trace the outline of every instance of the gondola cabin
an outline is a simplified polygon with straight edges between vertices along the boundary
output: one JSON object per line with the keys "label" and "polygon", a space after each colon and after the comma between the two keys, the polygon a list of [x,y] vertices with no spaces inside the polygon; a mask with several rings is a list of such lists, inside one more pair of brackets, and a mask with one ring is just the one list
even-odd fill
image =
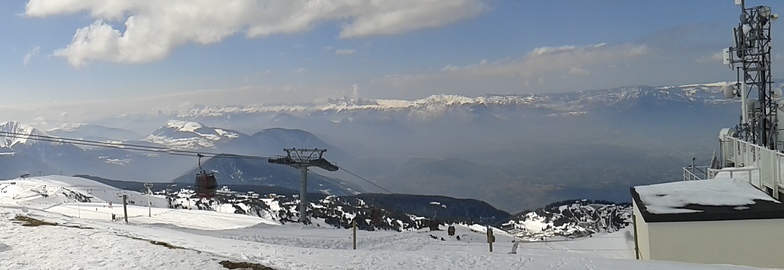
{"label": "gondola cabin", "polygon": [[217,188],[217,182],[214,173],[206,173],[205,171],[201,171],[201,172],[197,174],[194,186],[195,187],[196,195],[201,198],[211,198],[215,196]]}

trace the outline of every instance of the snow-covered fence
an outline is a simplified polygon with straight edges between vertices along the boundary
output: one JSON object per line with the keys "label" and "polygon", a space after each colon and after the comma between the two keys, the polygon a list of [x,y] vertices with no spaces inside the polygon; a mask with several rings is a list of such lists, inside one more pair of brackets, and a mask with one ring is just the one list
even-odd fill
{"label": "snow-covered fence", "polygon": [[750,181],[753,185],[778,199],[779,187],[784,185],[784,179],[781,168],[784,161],[784,153],[777,152],[736,138],[726,137],[721,142],[721,148],[723,160],[722,167],[752,167],[758,170],[759,177],[753,177]]}

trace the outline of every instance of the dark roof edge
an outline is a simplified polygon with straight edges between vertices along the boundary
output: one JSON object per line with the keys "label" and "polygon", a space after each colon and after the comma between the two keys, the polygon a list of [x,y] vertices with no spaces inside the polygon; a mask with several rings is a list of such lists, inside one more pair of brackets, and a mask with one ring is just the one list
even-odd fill
{"label": "dark roof edge", "polygon": [[725,209],[735,206],[714,206],[692,205],[686,205],[687,209],[700,209],[704,212],[690,213],[674,213],[658,214],[650,213],[633,186],[630,190],[632,197],[638,209],[646,223],[667,222],[683,222],[706,221],[754,220],[765,219],[784,219],[784,205],[771,201],[754,199],[755,204],[749,207],[753,210],[723,211],[715,211]]}

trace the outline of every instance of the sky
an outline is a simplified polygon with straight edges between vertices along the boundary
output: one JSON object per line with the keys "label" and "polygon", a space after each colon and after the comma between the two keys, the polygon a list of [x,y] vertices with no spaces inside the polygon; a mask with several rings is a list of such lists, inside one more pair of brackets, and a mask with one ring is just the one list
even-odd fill
{"label": "sky", "polygon": [[[0,2],[0,31],[9,35],[0,46],[0,88],[3,94],[0,104],[8,120],[29,121],[34,118],[62,121],[82,121],[111,114],[146,113],[201,104],[208,105],[233,105],[317,102],[340,97],[415,99],[435,94],[467,95],[545,93],[597,89],[633,85],[667,85],[734,80],[734,71],[720,63],[720,51],[732,45],[732,28],[737,26],[740,9],[731,0],[597,1],[449,0],[174,0],[166,1],[144,0],[15,0]],[[782,53],[775,51],[779,22],[774,24],[773,77],[781,78]],[[769,5],[774,13],[784,11],[784,2],[759,0],[749,1],[748,6]]]}

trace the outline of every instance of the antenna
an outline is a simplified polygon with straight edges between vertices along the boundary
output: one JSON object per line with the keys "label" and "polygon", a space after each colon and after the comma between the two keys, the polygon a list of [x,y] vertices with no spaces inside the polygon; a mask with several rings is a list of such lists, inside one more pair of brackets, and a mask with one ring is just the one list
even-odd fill
{"label": "antenna", "polygon": [[268,159],[269,163],[288,165],[301,170],[300,204],[299,207],[300,214],[299,219],[303,224],[307,224],[309,222],[307,216],[307,175],[308,167],[313,166],[321,168],[328,171],[337,171],[339,168],[322,157],[326,149],[307,149],[286,148],[282,149],[286,152],[286,156],[275,156]]}
{"label": "antenna", "polygon": [[[734,86],[740,91],[731,91],[735,94],[739,94],[741,98],[741,122],[736,128],[738,136],[742,139],[761,146],[774,150],[778,148],[778,119],[777,114],[779,107],[775,99],[776,93],[772,86],[771,59],[771,22],[778,18],[778,14],[773,14],[769,6],[746,7],[745,0],[735,0],[735,4],[741,6],[740,22],[737,28],[733,28],[734,46],[726,49],[724,55],[724,63],[729,64],[736,70],[738,83]],[[725,95],[729,96],[729,90],[725,88]]]}

